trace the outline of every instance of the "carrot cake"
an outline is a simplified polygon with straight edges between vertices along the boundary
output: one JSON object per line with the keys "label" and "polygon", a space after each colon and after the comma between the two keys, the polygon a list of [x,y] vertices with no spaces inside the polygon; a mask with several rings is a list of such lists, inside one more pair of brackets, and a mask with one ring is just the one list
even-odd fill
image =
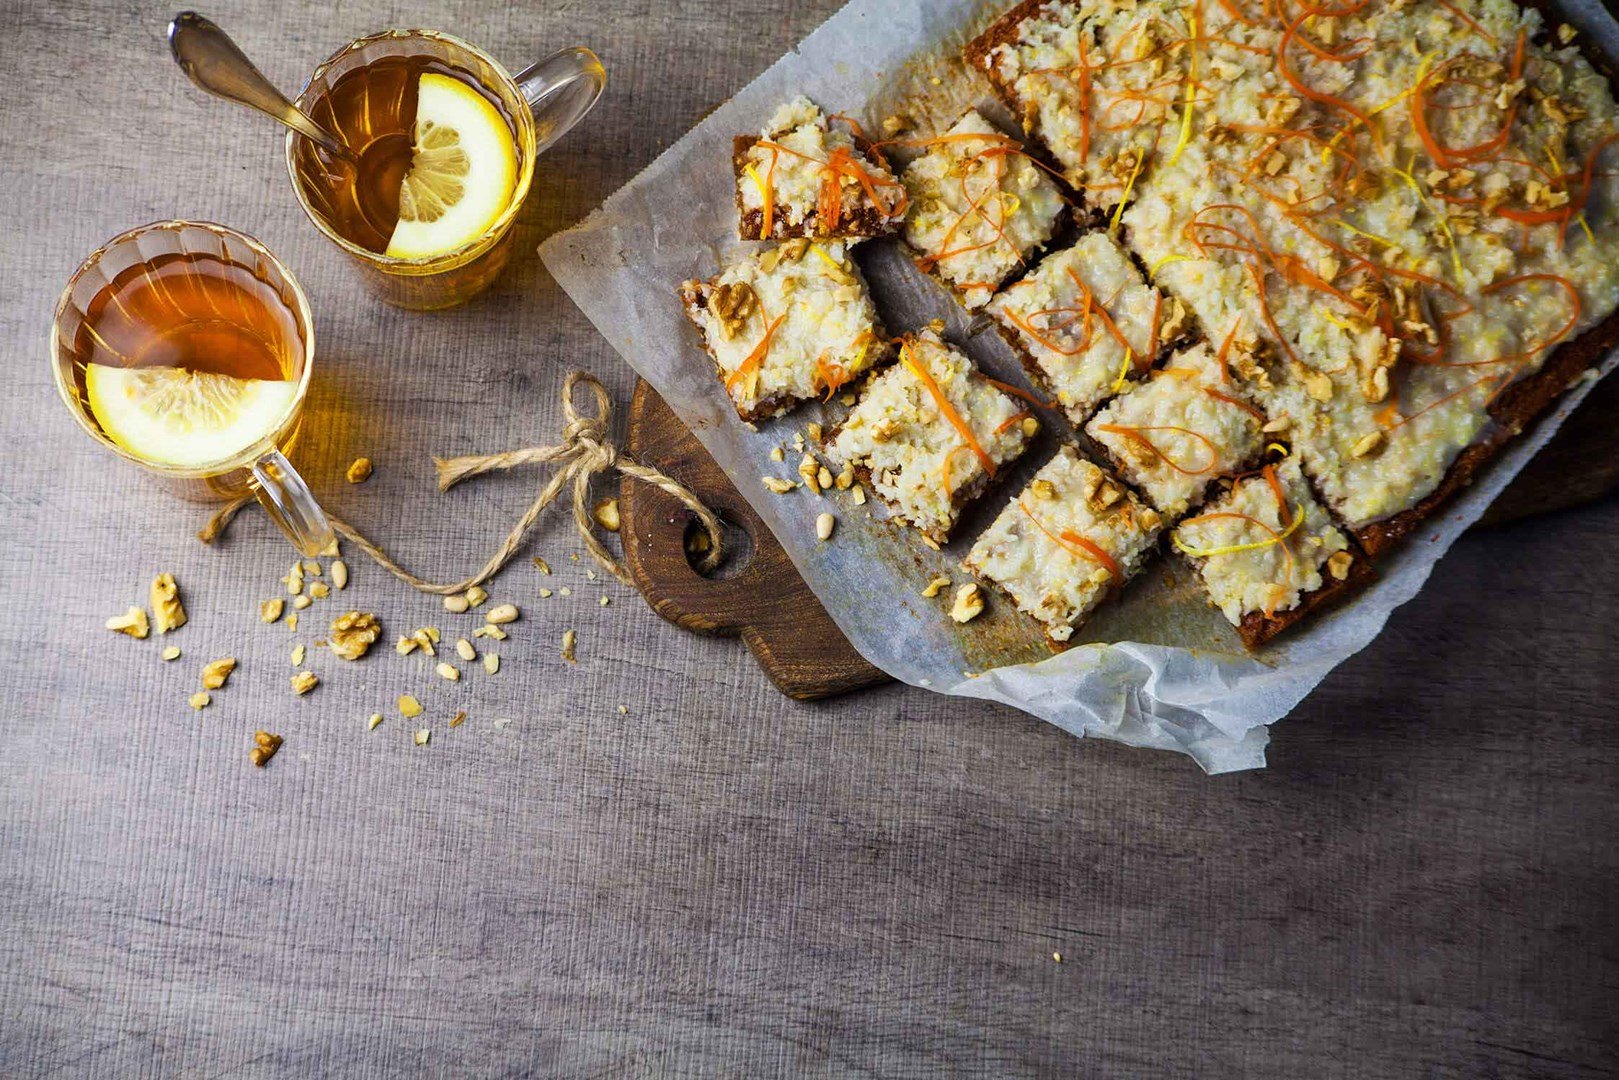
{"label": "carrot cake", "polygon": [[1369,567],[1312,494],[1295,457],[1239,480],[1200,515],[1183,520],[1171,534],[1173,546],[1193,562],[1210,599],[1252,648],[1264,643],[1305,611],[1363,581]]}
{"label": "carrot cake", "polygon": [[1147,283],[1129,257],[1107,233],[1095,232],[1082,236],[1073,247],[1047,256],[1033,272],[995,296],[986,308],[1036,384],[1045,387],[1076,426],[1083,424],[1094,409],[1132,374],[1151,367],[1165,339],[1175,337],[1185,325],[1185,308],[1176,301],[1165,302],[1159,291]]}
{"label": "carrot cake", "polygon": [[680,289],[682,301],[743,421],[755,421],[783,412],[803,400],[834,392],[892,355],[864,280],[842,241],[816,242],[797,240],[741,258],[708,282],[686,281]]}
{"label": "carrot cake", "polygon": [[826,450],[836,463],[853,467],[889,507],[894,517],[909,523],[935,544],[945,543],[963,507],[980,493],[999,472],[1023,453],[1040,426],[1025,404],[979,373],[971,360],[928,329],[901,342],[899,361],[870,382],[846,420],[831,436]]}
{"label": "carrot cake", "polygon": [[1202,342],[1177,353],[1139,382],[1132,382],[1095,415],[1084,431],[1107,452],[1123,478],[1144,494],[1157,510],[1173,519],[1200,503],[1212,479],[1236,473],[1259,454],[1266,417],[1251,402],[1247,391],[1229,367],[1229,355],[1220,355]]}
{"label": "carrot cake", "polygon": [[983,307],[1001,283],[1052,237],[1066,206],[1058,185],[1024,154],[1020,145],[971,109],[944,135],[920,141],[927,149],[901,175],[911,205],[903,233],[908,244],[919,253],[918,266],[945,281],[969,310]]}
{"label": "carrot cake", "polygon": [[1094,206],[1108,209],[1156,285],[1188,304],[1211,342],[1239,330],[1259,338],[1271,379],[1251,391],[1261,411],[1290,425],[1288,437],[1324,503],[1374,552],[1405,532],[1568,384],[1599,350],[1546,366],[1552,351],[1604,323],[1597,337],[1611,345],[1619,328],[1609,317],[1619,305],[1619,116],[1609,84],[1573,44],[1575,32],[1505,0],[1415,0],[1400,4],[1350,3],[1330,10],[1245,1],[1153,0],[1117,5],[1043,0],[1020,5],[969,50]]}
{"label": "carrot cake", "polygon": [[1085,617],[1135,575],[1152,551],[1162,523],[1161,516],[1070,445],[1063,448],[1010,504],[974,545],[963,564],[966,569],[994,583],[1024,611],[1045,625],[1048,639],[1057,644],[1067,642]]}
{"label": "carrot cake", "polygon": [[845,118],[829,118],[809,99],[801,96],[780,107],[758,137],[739,136],[735,141],[734,162],[741,239],[750,240],[809,238],[862,239],[892,234],[900,228],[906,213],[905,190],[881,156]]}

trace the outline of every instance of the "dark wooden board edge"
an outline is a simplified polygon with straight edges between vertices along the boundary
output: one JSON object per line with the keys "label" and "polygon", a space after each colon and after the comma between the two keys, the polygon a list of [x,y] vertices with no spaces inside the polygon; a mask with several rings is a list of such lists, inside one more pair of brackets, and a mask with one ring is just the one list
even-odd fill
{"label": "dark wooden board edge", "polygon": [[892,681],[888,675],[863,658],[833,622],[770,531],[699,442],[648,383],[638,380],[629,411],[628,450],[636,459],[681,481],[732,527],[746,534],[752,549],[732,571],[723,566],[720,576],[704,577],[691,566],[685,551],[685,538],[693,516],[678,500],[655,487],[625,478],[620,485],[621,540],[626,568],[654,611],[679,627],[702,634],[740,637],[771,680],[785,694],[799,700],[817,700]]}

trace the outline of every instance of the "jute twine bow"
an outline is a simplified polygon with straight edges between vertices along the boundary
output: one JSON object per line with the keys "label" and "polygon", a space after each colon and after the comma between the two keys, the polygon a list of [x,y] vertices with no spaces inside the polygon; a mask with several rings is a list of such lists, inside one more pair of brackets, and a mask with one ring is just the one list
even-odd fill
{"label": "jute twine bow", "polygon": [[[557,464],[552,476],[483,567],[470,577],[451,584],[435,584],[408,571],[354,527],[332,514],[326,515],[335,531],[396,577],[422,592],[439,595],[457,594],[491,579],[512,560],[541,513],[570,483],[573,491],[573,515],[578,533],[595,559],[622,583],[633,584],[628,573],[597,538],[591,513],[590,488],[594,476],[615,469],[626,476],[655,486],[678,499],[700,520],[712,542],[698,569],[708,573],[720,562],[722,529],[716,516],[687,488],[661,472],[638,463],[611,442],[612,402],[604,386],[590,373],[575,369],[566,376],[561,394],[566,421],[562,443],[492,454],[435,460],[441,493],[472,477],[531,464]],[[197,537],[207,544],[219,538],[240,510],[255,499],[251,493],[234,500],[215,513]],[[595,415],[584,415],[574,406],[574,389],[581,384],[591,391],[596,405]]]}

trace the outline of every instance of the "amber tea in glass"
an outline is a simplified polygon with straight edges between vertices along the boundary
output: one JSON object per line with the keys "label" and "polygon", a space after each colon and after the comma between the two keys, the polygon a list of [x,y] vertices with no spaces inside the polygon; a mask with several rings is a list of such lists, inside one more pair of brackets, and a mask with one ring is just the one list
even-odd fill
{"label": "amber tea in glass", "polygon": [[[350,255],[371,288],[385,300],[406,308],[431,309],[457,305],[488,286],[504,266],[510,252],[512,224],[531,183],[535,158],[587,113],[605,85],[601,63],[587,48],[564,49],[513,78],[492,57],[461,40],[436,32],[392,30],[353,42],[319,67],[297,102],[299,106],[358,156],[358,166],[332,156],[301,135],[288,133],[287,163],[299,200],[315,225]],[[499,116],[515,162],[509,192],[485,228],[452,249],[410,258],[389,254],[390,238],[403,215],[431,214],[443,203],[453,204],[464,195],[452,161],[445,187],[413,188],[410,181],[422,159],[461,153],[457,145],[436,146],[418,123],[418,91],[428,75],[446,78],[473,92]]]}
{"label": "amber tea in glass", "polygon": [[63,294],[52,329],[52,360],[59,390],[82,427],[110,449],[169,481],[182,495],[227,499],[253,490],[303,553],[314,555],[329,545],[333,535],[322,511],[284,455],[296,434],[313,354],[311,322],[303,294],[285,268],[256,241],[219,225],[167,221],[122,234],[87,257]]}

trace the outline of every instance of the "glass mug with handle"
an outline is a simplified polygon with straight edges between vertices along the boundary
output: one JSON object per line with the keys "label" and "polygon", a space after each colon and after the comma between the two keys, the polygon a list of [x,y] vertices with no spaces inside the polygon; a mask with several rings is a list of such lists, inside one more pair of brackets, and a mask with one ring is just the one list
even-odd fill
{"label": "glass mug with handle", "polygon": [[295,104],[358,157],[357,165],[335,156],[295,131],[286,136],[287,165],[298,199],[316,227],[353,259],[368,287],[382,299],[397,306],[427,311],[459,304],[490,285],[510,255],[513,222],[530,186],[537,158],[591,110],[606,84],[600,59],[583,47],[564,49],[512,77],[490,55],[451,35],[423,30],[391,30],[354,41],[318,67]]}
{"label": "glass mug with handle", "polygon": [[329,548],[334,538],[328,519],[286,456],[296,438],[314,358],[312,323],[306,298],[290,272],[257,240],[217,224],[167,220],[119,234],[87,257],[72,277],[57,306],[49,341],[56,388],[82,428],[100,443],[164,481],[171,490],[193,500],[227,500],[251,491],[303,555],[312,557]]}

